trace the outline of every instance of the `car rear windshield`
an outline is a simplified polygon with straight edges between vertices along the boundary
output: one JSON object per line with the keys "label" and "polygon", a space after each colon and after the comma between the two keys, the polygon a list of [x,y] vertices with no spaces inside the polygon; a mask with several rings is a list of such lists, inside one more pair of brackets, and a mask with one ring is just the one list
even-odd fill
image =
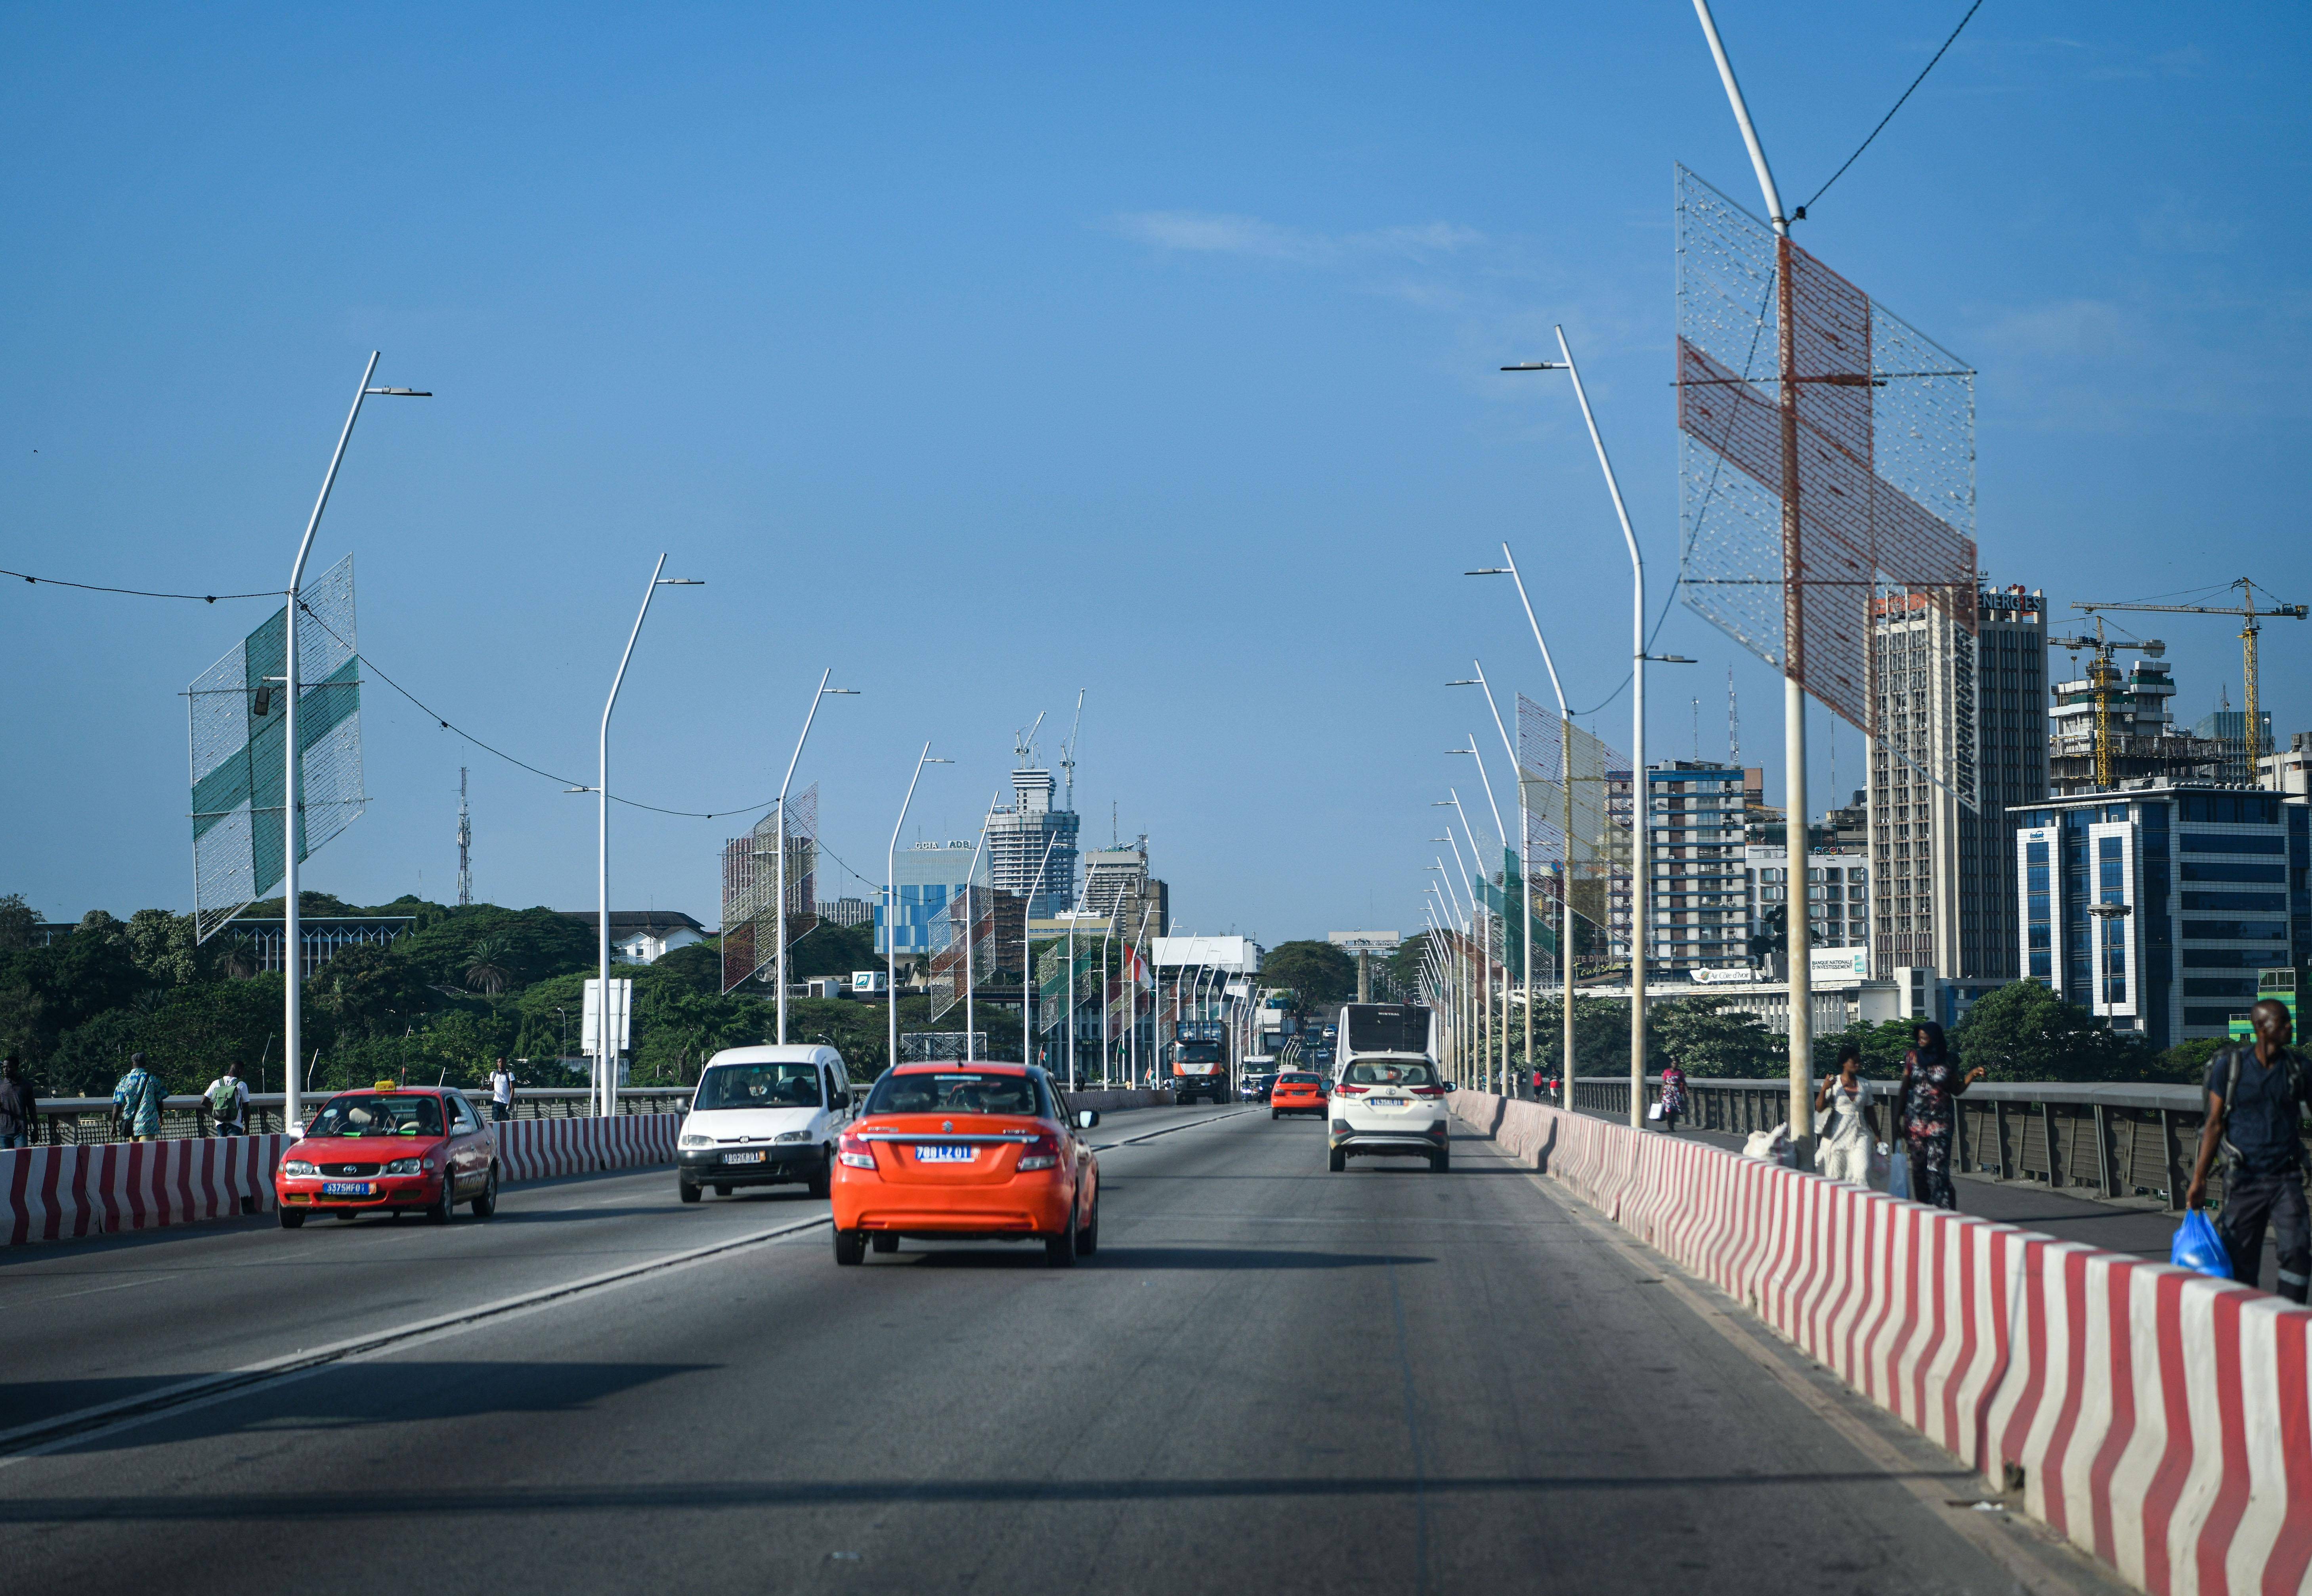
{"label": "car rear windshield", "polygon": [[1306,1084],[1309,1085],[1321,1084],[1319,1077],[1312,1074],[1301,1073],[1285,1073],[1278,1075],[1276,1083],[1280,1085],[1288,1084]]}
{"label": "car rear windshield", "polygon": [[1047,1106],[1040,1106],[1035,1083],[1026,1075],[968,1070],[888,1073],[876,1084],[866,1106],[865,1113],[910,1113],[1033,1115],[1051,1112]]}
{"label": "car rear windshield", "polygon": [[383,1095],[375,1093],[347,1093],[329,1099],[305,1134],[312,1137],[351,1138],[390,1136],[440,1136],[442,1123],[439,1101],[432,1097]]}
{"label": "car rear windshield", "polygon": [[1427,1063],[1414,1061],[1361,1061],[1350,1065],[1344,1077],[1348,1083],[1367,1086],[1382,1085],[1415,1087],[1435,1085],[1435,1073]]}
{"label": "car rear windshield", "polygon": [[806,1060],[731,1065],[710,1067],[701,1077],[693,1109],[704,1110],[819,1107],[822,1098],[818,1065]]}
{"label": "car rear windshield", "polygon": [[1390,1052],[1425,1053],[1430,1044],[1430,1010],[1417,1006],[1374,1005],[1351,1005],[1347,1011],[1348,1033],[1345,1043],[1351,1052]]}

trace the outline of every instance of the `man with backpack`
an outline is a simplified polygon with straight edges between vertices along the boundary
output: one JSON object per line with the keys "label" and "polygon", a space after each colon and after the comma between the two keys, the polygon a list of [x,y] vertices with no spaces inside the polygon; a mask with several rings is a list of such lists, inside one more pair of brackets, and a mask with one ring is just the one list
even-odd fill
{"label": "man with backpack", "polygon": [[234,1066],[228,1062],[220,1076],[205,1090],[204,1096],[214,1124],[213,1136],[221,1136],[247,1135],[247,1108],[249,1093],[246,1083],[240,1078]]}
{"label": "man with backpack", "polygon": [[2211,1056],[2206,1078],[2206,1114],[2197,1160],[2185,1196],[2187,1208],[2203,1207],[2207,1176],[2219,1147],[2225,1157],[2225,1206],[2216,1224],[2232,1260],[2234,1279],[2251,1285],[2258,1284],[2266,1224],[2275,1233],[2278,1294],[2301,1305],[2312,1283],[2312,1223],[2308,1223],[2302,1114],[2308,1095],[2306,1063],[2290,1048],[2293,1027],[2286,1006],[2266,998],[2252,1010],[2255,1042],[2229,1044]]}

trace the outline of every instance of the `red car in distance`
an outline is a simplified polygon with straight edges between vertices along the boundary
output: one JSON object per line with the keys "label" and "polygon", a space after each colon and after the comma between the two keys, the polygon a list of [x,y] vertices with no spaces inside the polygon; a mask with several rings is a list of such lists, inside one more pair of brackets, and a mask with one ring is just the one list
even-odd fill
{"label": "red car in distance", "polygon": [[1325,1116],[1327,1100],[1323,1078],[1315,1073],[1285,1072],[1278,1074],[1271,1090],[1270,1099],[1273,1120],[1288,1114],[1309,1114],[1321,1118]]}
{"label": "red car in distance", "polygon": [[399,1088],[381,1081],[373,1088],[339,1092],[328,1100],[285,1153],[274,1175],[281,1227],[294,1230],[318,1214],[350,1220],[368,1212],[420,1212],[432,1223],[447,1222],[460,1201],[469,1202],[475,1217],[487,1219],[495,1210],[499,1180],[495,1139],[491,1128],[461,1093],[453,1089]]}
{"label": "red car in distance", "polygon": [[1097,1111],[1072,1112],[1055,1083],[1040,1067],[1003,1063],[928,1063],[898,1065],[880,1077],[859,1116],[840,1136],[830,1197],[836,1264],[858,1266],[867,1251],[895,1252],[902,1237],[949,1241],[1043,1241],[1048,1265],[1064,1268],[1098,1250],[1098,1161],[1079,1133],[1098,1124]]}

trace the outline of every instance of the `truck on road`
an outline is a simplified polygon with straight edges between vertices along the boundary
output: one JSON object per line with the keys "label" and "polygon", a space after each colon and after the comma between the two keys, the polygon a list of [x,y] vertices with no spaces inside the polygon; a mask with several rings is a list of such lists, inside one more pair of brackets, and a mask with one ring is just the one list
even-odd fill
{"label": "truck on road", "polygon": [[1184,1104],[1202,1099],[1218,1106],[1230,1102],[1232,1094],[1226,1022],[1215,1020],[1176,1021],[1172,1046],[1171,1070],[1177,1101]]}

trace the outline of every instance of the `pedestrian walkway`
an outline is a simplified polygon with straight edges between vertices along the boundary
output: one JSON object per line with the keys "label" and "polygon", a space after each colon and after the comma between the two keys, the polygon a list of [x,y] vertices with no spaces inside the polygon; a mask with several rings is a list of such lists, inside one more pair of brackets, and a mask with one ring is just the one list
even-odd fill
{"label": "pedestrian walkway", "polygon": [[[2067,1196],[2032,1180],[2001,1181],[1953,1170],[1960,1212],[2112,1251],[2165,1261],[2168,1256],[2181,1216],[2167,1213],[2148,1199],[2111,1202]],[[1739,1153],[1746,1138],[1737,1134],[1680,1130],[1677,1136]],[[2261,1284],[2273,1290],[2276,1277],[2276,1255],[2268,1239]],[[1611,1119],[1611,1116],[1592,1113],[1590,1117]]]}

